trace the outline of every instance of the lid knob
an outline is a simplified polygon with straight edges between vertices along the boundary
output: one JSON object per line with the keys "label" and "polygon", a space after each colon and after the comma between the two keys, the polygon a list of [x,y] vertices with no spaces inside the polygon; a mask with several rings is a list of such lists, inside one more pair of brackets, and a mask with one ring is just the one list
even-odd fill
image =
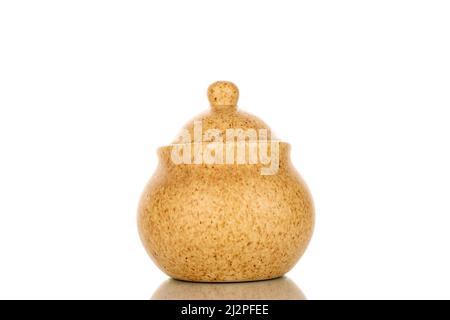
{"label": "lid knob", "polygon": [[217,81],[210,85],[207,92],[209,101],[213,110],[232,110],[236,109],[239,95],[239,91],[236,85],[231,82],[225,81]]}

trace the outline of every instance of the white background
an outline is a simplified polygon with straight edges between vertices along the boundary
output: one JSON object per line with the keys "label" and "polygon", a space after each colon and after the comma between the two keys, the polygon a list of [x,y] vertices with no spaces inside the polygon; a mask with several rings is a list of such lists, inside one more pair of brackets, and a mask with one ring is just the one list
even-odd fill
{"label": "white background", "polygon": [[280,138],[292,144],[292,160],[309,185],[315,199],[317,219],[315,233],[306,254],[288,275],[309,299],[336,298],[450,298],[450,5],[449,1],[195,1],[54,1],[0,1],[0,298],[124,298],[149,299],[166,277],[147,257],[136,231],[136,210],[141,191],[157,165],[156,147],[170,143],[185,122],[208,107],[206,88],[214,80],[232,80],[241,90],[240,107],[265,119]]}

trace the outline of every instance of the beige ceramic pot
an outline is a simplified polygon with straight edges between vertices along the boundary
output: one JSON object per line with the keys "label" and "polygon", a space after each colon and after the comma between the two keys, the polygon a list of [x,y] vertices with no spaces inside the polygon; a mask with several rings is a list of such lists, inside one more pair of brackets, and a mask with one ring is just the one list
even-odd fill
{"label": "beige ceramic pot", "polygon": [[176,279],[204,282],[231,282],[261,280],[280,277],[292,268],[304,252],[312,235],[314,220],[314,211],[311,196],[306,185],[290,161],[290,145],[275,138],[267,125],[255,116],[237,110],[238,88],[230,82],[217,82],[208,87],[208,96],[211,106],[211,110],[196,117],[185,126],[174,143],[158,150],[159,166],[143,192],[138,211],[138,224],[140,236],[148,253],[161,270]]}

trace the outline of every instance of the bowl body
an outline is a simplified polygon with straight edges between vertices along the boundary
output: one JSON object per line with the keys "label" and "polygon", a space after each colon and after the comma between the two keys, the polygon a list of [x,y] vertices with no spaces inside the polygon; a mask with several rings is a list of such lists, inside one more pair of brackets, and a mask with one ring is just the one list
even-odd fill
{"label": "bowl body", "polygon": [[138,211],[138,226],[141,239],[148,253],[161,270],[175,279],[203,282],[229,282],[250,281],[276,278],[283,275],[293,267],[305,250],[312,235],[314,223],[314,210],[311,195],[305,183],[290,162],[289,152],[290,147],[287,143],[279,142],[279,167],[275,174],[261,175],[262,164],[175,164],[171,157],[173,146],[159,148],[159,165],[154,175],[146,186],[141,198]]}

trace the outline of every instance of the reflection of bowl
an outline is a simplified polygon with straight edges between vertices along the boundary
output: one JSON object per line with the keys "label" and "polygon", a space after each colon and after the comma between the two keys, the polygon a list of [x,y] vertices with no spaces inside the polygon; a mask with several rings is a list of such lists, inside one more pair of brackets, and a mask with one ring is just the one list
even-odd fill
{"label": "reflection of bowl", "polygon": [[306,298],[303,293],[293,281],[286,277],[265,281],[234,283],[194,283],[170,279],[163,282],[160,286],[154,293],[151,299],[154,300],[305,300]]}

